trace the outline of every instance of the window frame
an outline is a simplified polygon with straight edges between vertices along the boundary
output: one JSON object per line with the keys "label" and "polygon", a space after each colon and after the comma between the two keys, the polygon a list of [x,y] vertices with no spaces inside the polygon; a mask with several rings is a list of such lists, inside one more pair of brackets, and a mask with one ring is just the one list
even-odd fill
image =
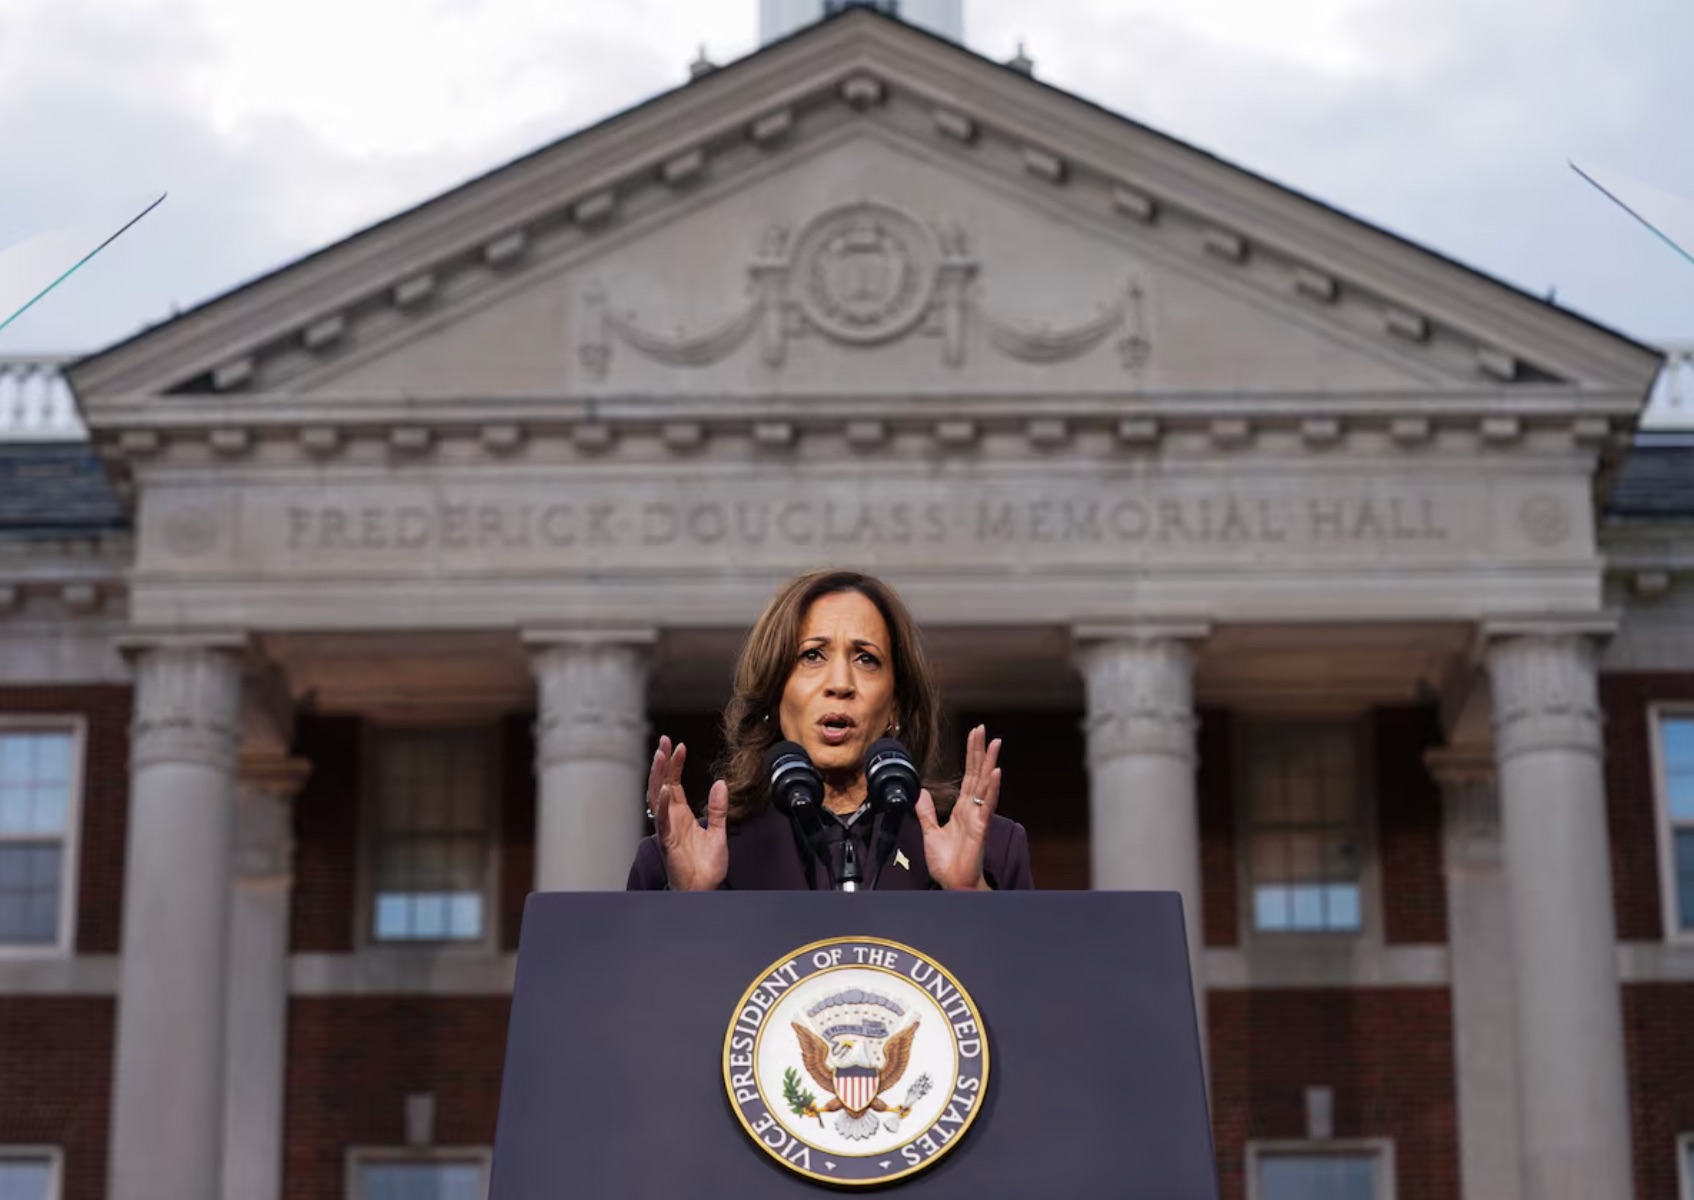
{"label": "window frame", "polygon": [[76,946],[76,924],[79,912],[80,865],[87,749],[87,718],[79,714],[0,714],[0,736],[12,733],[43,732],[68,733],[71,738],[71,759],[60,877],[61,890],[58,915],[58,935],[53,943],[27,943],[0,941],[0,960],[62,958],[74,955]]}
{"label": "window frame", "polygon": [[[364,721],[360,739],[358,880],[354,921],[354,947],[384,954],[405,954],[410,952],[486,954],[500,949],[499,907],[505,765],[499,723],[488,719],[454,723],[423,719],[415,721]],[[387,939],[376,936],[376,874],[381,827],[380,800],[380,755],[384,738],[392,734],[431,732],[458,735],[474,734],[483,739],[487,753],[488,810],[483,889],[484,922],[481,936],[474,938],[419,938]]]}
{"label": "window frame", "polygon": [[1281,1157],[1331,1157],[1368,1155],[1375,1159],[1375,1182],[1377,1194],[1371,1200],[1396,1200],[1396,1165],[1394,1139],[1384,1137],[1364,1137],[1360,1138],[1312,1139],[1280,1139],[1248,1140],[1245,1148],[1246,1200],[1262,1200],[1259,1179],[1259,1165],[1263,1159]]}
{"label": "window frame", "polygon": [[0,1163],[7,1161],[44,1159],[49,1163],[50,1179],[46,1200],[61,1200],[64,1185],[63,1172],[64,1155],[62,1147],[46,1145],[15,1145],[5,1144],[0,1146]]}
{"label": "window frame", "polygon": [[492,1148],[484,1146],[432,1146],[354,1146],[347,1149],[343,1195],[349,1200],[367,1200],[362,1183],[361,1168],[368,1165],[416,1163],[438,1163],[473,1162],[481,1169],[483,1198],[487,1198],[492,1180]]}
{"label": "window frame", "polygon": [[[1238,710],[1235,715],[1231,749],[1234,785],[1233,807],[1238,890],[1237,915],[1241,947],[1266,946],[1297,948],[1351,947],[1380,940],[1382,928],[1374,735],[1369,710],[1294,707]],[[1357,823],[1360,922],[1357,929],[1262,929],[1257,925],[1252,858],[1253,822],[1248,774],[1252,738],[1267,728],[1317,725],[1345,727],[1353,738],[1358,806]]]}
{"label": "window frame", "polygon": [[1647,710],[1659,870],[1660,910],[1664,940],[1671,944],[1694,946],[1694,927],[1682,928],[1680,922],[1680,901],[1675,864],[1675,826],[1671,818],[1666,755],[1663,736],[1663,723],[1666,718],[1694,721],[1694,700],[1651,703]]}

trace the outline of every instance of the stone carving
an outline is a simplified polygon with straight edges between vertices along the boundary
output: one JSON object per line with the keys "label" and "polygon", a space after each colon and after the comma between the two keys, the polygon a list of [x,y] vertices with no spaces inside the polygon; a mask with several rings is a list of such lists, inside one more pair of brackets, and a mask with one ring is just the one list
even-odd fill
{"label": "stone carving", "polygon": [[598,759],[623,764],[642,762],[646,747],[646,646],[630,642],[586,640],[541,645],[533,652],[532,663],[538,684],[539,708],[536,728],[539,764],[545,767],[564,762]]}
{"label": "stone carving", "polygon": [[1542,493],[1525,498],[1519,512],[1520,525],[1529,541],[1540,546],[1552,546],[1561,543],[1569,536],[1572,526],[1572,516],[1564,500],[1557,495]]}
{"label": "stone carving", "polygon": [[1121,329],[1117,350],[1126,370],[1138,370],[1149,358],[1141,287],[1132,281],[1118,298],[1102,304],[1096,316],[1070,328],[996,318],[975,302],[970,285],[979,268],[963,231],[955,227],[932,229],[893,206],[867,200],[841,205],[817,215],[794,235],[783,225],[769,228],[748,273],[750,298],[744,307],[703,331],[658,331],[642,324],[635,314],[615,308],[600,283],[591,284],[586,293],[578,358],[591,379],[608,376],[617,343],[652,361],[675,368],[699,368],[725,360],[759,332],[762,361],[773,367],[783,363],[789,338],[818,335],[852,347],[883,344],[915,333],[941,339],[944,362],[956,368],[964,362],[967,328],[973,318],[981,324],[988,344],[1012,359],[1047,365],[1080,357]]}
{"label": "stone carving", "polygon": [[242,662],[237,654],[223,648],[169,644],[142,649],[136,661],[136,688],[132,754],[135,769],[158,763],[192,763],[234,773],[241,734],[241,708]]}
{"label": "stone carving", "polygon": [[1426,755],[1426,765],[1442,791],[1447,867],[1495,867],[1502,862],[1502,829],[1495,760],[1490,747],[1443,747]]}
{"label": "stone carving", "polygon": [[1086,353],[1116,330],[1124,328],[1117,347],[1125,369],[1134,370],[1144,366],[1150,355],[1150,344],[1144,332],[1143,296],[1139,285],[1132,283],[1116,301],[1101,305],[1097,317],[1071,328],[1057,330],[1045,324],[1022,325],[997,319],[984,309],[977,310],[991,342],[1002,353],[1021,361],[1042,364],[1064,361]]}
{"label": "stone carving", "polygon": [[1600,756],[1601,736],[1594,647],[1588,638],[1578,634],[1525,634],[1502,638],[1490,645],[1487,658],[1491,672],[1497,757],[1501,763],[1519,753],[1560,749]]}
{"label": "stone carving", "polygon": [[215,518],[205,510],[194,506],[173,511],[164,521],[164,540],[171,550],[185,557],[199,556],[211,550],[216,544],[218,530]]}
{"label": "stone carving", "polygon": [[1089,759],[1097,764],[1130,754],[1171,756],[1187,762],[1195,762],[1195,720],[1192,698],[1192,655],[1188,645],[1173,636],[1144,639],[1126,638],[1094,643],[1082,652],[1081,661],[1085,674],[1088,714],[1085,724]]}

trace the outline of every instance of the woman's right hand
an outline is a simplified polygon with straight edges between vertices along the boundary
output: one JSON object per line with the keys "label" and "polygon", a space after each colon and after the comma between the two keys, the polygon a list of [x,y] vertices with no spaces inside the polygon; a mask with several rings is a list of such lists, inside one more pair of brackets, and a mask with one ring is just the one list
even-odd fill
{"label": "woman's right hand", "polygon": [[727,786],[721,778],[713,783],[707,801],[705,826],[701,827],[688,803],[681,783],[687,748],[678,742],[673,749],[669,737],[661,737],[650,770],[647,788],[647,808],[653,818],[671,889],[678,891],[714,890],[726,879],[728,864],[726,822],[728,803]]}

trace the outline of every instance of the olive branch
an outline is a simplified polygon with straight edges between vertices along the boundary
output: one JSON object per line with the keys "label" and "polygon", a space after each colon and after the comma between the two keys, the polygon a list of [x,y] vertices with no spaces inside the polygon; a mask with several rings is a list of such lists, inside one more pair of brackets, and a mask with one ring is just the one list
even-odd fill
{"label": "olive branch", "polygon": [[814,1115],[819,1120],[820,1128],[823,1124],[822,1117],[812,1107],[816,1098],[812,1091],[802,1089],[800,1076],[794,1068],[785,1068],[783,1076],[783,1098],[796,1116]]}

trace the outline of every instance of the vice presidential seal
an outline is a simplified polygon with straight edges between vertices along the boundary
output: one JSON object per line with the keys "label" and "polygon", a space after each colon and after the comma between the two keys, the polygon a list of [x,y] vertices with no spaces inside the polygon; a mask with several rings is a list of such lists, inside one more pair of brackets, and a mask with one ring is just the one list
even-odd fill
{"label": "vice presidential seal", "polygon": [[957,980],[937,962],[910,946],[875,938],[837,938],[802,947],[768,967],[742,997],[732,1017],[723,1054],[725,1084],[738,1119],[751,1138],[786,1167],[810,1178],[846,1185],[880,1184],[922,1171],[956,1147],[979,1111],[988,1080],[988,1047],[979,1010]]}

